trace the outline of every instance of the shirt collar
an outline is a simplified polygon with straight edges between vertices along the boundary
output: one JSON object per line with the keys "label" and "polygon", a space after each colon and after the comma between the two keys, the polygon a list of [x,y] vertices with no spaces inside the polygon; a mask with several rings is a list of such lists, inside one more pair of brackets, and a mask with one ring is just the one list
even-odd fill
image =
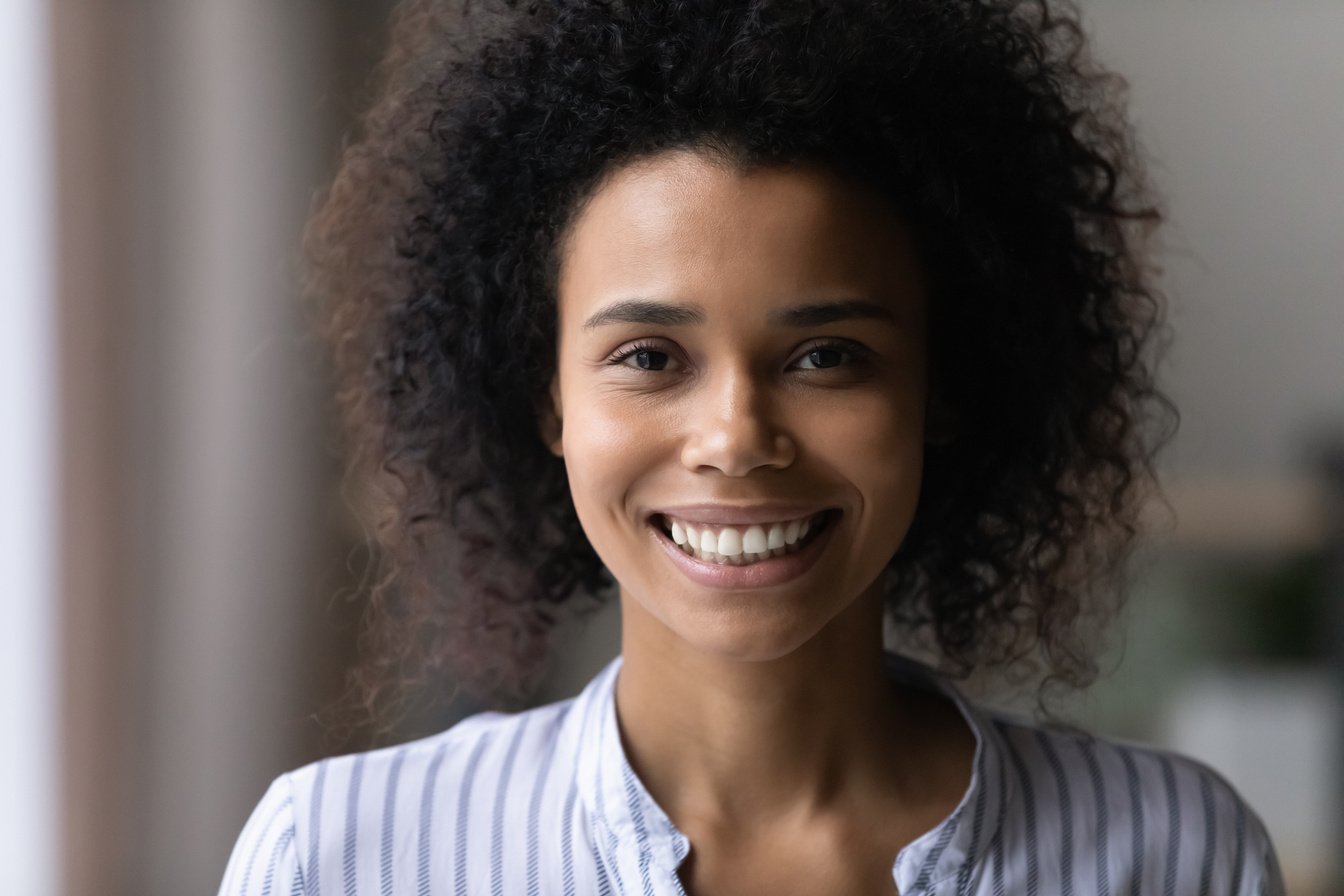
{"label": "shirt collar", "polygon": [[672,875],[690,851],[689,839],[677,829],[648,792],[631,767],[621,744],[615,706],[615,685],[622,658],[616,657],[582,692],[571,709],[571,716],[578,724],[578,790],[585,807],[594,823],[595,847],[612,863],[618,851],[633,851],[646,861]]}
{"label": "shirt collar", "polygon": [[984,856],[997,833],[1013,794],[1013,778],[1008,772],[1006,746],[1000,731],[981,709],[968,702],[952,684],[933,670],[911,659],[895,654],[888,654],[888,673],[893,679],[944,694],[954,703],[976,739],[970,784],[956,808],[939,824],[903,848],[896,858],[894,873],[899,892],[914,894],[933,891],[941,881],[957,880],[956,892],[966,892],[964,885]]}
{"label": "shirt collar", "polygon": [[[613,860],[617,852],[632,851],[671,876],[690,852],[690,843],[655,802],[631,768],[620,740],[613,696],[622,658],[618,657],[592,680],[571,706],[570,724],[574,725],[578,758],[577,781],[580,797],[594,825],[595,847]],[[1008,772],[1002,734],[982,711],[966,701],[948,681],[914,660],[892,654],[887,657],[890,677],[944,694],[954,702],[976,738],[971,783],[957,807],[941,823],[903,848],[896,858],[893,873],[900,892],[913,894],[929,891],[940,882],[954,877],[959,881],[969,878],[996,834],[1012,795],[1012,779]]]}

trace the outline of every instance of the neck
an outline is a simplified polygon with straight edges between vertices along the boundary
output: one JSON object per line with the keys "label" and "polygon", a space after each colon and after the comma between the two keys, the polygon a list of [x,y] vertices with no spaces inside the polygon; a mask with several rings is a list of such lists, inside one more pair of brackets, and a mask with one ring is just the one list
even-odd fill
{"label": "neck", "polygon": [[766,823],[844,810],[858,800],[897,796],[909,787],[898,771],[913,765],[900,760],[912,740],[907,732],[919,730],[915,715],[924,702],[911,700],[886,679],[881,634],[881,595],[874,589],[802,646],[782,656],[765,660],[747,660],[703,651],[674,636],[635,601],[622,596],[624,663],[617,683],[616,700],[623,741],[633,767],[672,820],[757,829]]}

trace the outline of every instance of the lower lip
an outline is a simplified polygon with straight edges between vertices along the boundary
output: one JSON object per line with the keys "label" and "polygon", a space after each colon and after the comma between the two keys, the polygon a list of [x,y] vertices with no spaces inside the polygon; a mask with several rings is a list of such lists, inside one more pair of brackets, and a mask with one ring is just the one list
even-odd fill
{"label": "lower lip", "polygon": [[825,528],[799,551],[741,566],[723,565],[700,560],[682,550],[655,522],[649,525],[657,542],[683,574],[701,586],[722,590],[741,590],[765,588],[784,584],[804,575],[817,561],[837,526],[839,514],[835,511]]}

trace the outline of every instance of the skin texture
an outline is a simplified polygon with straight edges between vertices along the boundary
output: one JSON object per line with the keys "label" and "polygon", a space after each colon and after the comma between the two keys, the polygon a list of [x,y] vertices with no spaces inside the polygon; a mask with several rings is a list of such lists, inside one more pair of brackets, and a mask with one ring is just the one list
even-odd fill
{"label": "skin texture", "polygon": [[[947,702],[893,687],[883,675],[881,572],[902,542],[918,502],[928,412],[927,296],[919,260],[901,220],[871,194],[820,168],[774,167],[745,170],[708,155],[678,150],[634,162],[608,176],[578,212],[565,240],[559,279],[558,365],[543,431],[551,451],[564,458],[574,503],[585,533],[620,585],[625,664],[617,686],[617,709],[627,753],[654,797],[692,842],[692,857],[680,872],[690,893],[892,892],[891,866],[899,849],[952,812],[968,784],[974,739]],[[741,507],[774,499],[841,511],[815,565],[784,584],[725,591],[687,579],[660,546],[649,516],[675,504],[709,503]],[[694,307],[700,321],[586,324],[616,303],[637,300]],[[780,326],[771,316],[799,305],[870,302],[881,314],[803,326]]]}

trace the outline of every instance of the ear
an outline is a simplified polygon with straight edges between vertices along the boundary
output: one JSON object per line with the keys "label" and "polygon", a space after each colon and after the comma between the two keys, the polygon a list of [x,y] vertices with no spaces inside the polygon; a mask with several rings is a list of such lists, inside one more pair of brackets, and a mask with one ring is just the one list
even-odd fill
{"label": "ear", "polygon": [[540,436],[550,452],[557,457],[563,457],[563,412],[557,375],[552,377],[547,391],[547,395],[538,411],[538,423]]}
{"label": "ear", "polygon": [[956,440],[959,429],[959,416],[955,409],[936,385],[931,385],[926,403],[925,426],[925,444],[932,446],[945,446]]}

